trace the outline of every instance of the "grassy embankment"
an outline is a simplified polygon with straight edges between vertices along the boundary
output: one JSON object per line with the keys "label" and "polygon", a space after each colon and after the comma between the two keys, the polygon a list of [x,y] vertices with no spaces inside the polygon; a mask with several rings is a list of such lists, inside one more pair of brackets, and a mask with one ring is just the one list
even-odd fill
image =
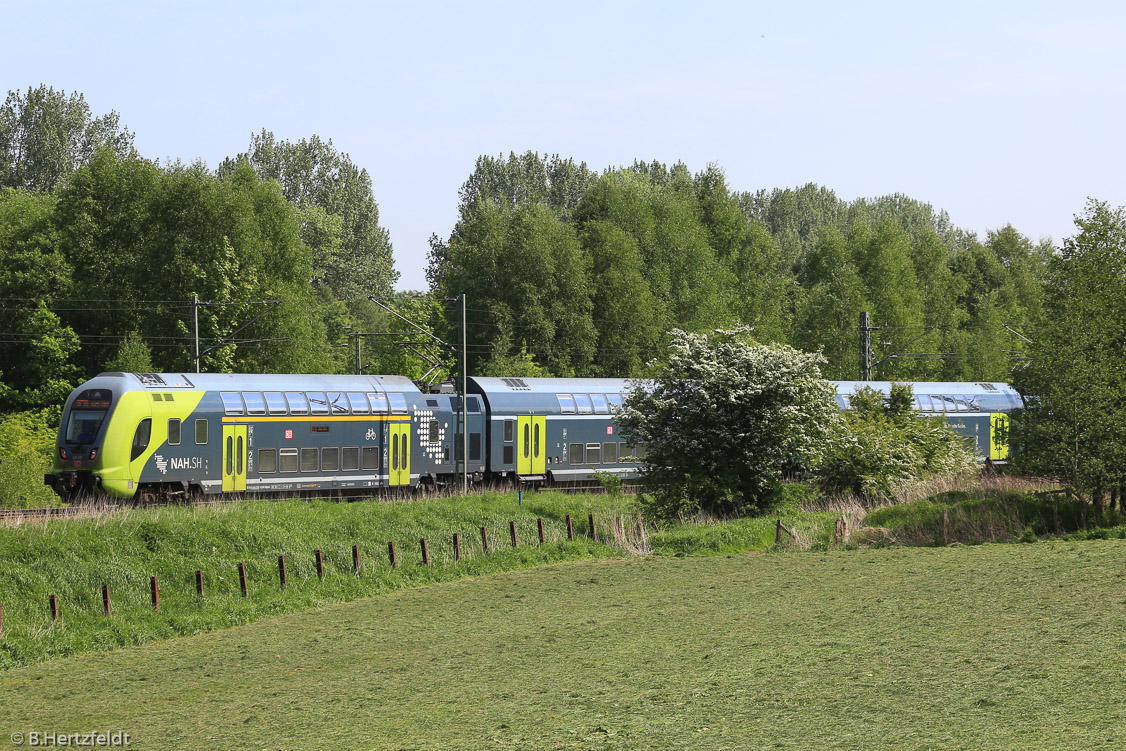
{"label": "grassy embankment", "polygon": [[1121,650],[1117,636],[1126,629],[1126,591],[1121,568],[1126,542],[1113,540],[967,547],[856,549],[749,556],[649,557],[573,562],[446,583],[269,619],[240,628],[126,650],[7,670],[0,682],[0,729],[10,731],[107,729],[130,732],[134,748],[186,749],[235,748],[757,748],[1106,749],[1126,746]]}

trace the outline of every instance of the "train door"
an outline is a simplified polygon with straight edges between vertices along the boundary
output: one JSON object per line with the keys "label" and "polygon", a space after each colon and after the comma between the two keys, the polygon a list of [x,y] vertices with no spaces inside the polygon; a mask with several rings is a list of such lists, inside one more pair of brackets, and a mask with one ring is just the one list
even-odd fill
{"label": "train door", "polygon": [[990,438],[989,457],[991,461],[1003,461],[1008,459],[1009,449],[1008,435],[1009,431],[1009,416],[1004,413],[991,413],[990,420]]}
{"label": "train door", "polygon": [[410,485],[410,441],[411,424],[406,422],[398,423],[393,422],[389,426],[389,485],[393,486]]}
{"label": "train door", "polygon": [[528,416],[518,416],[517,421],[517,475],[532,475],[532,426],[533,418]]}
{"label": "train door", "polygon": [[546,475],[546,418],[543,416],[536,416],[531,418],[532,424],[532,447],[531,464],[532,474],[537,475]]}
{"label": "train door", "polygon": [[223,424],[223,461],[222,490],[237,492],[246,490],[247,425],[233,425]]}

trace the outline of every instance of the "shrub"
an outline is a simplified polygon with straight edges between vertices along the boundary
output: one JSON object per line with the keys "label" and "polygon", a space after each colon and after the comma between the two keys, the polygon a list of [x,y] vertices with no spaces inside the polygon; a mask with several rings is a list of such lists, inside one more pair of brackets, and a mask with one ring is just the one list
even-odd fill
{"label": "shrub", "polygon": [[59,408],[38,411],[16,413],[0,418],[0,507],[15,508],[29,508],[57,504],[57,497],[53,491],[43,484],[43,475],[50,470],[56,437],[56,428],[59,418]]}

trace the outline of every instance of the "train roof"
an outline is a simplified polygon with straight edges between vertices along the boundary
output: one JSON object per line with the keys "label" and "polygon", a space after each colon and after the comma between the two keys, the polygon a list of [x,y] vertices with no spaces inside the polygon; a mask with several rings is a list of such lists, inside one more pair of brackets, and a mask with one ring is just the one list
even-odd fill
{"label": "train roof", "polygon": [[836,385],[838,394],[842,395],[854,393],[859,387],[868,387],[883,393],[889,393],[893,383],[903,383],[911,387],[914,394],[942,395],[1007,395],[1018,396],[1017,392],[1008,384],[1003,382],[944,382],[872,381],[831,381]]}
{"label": "train roof", "polygon": [[636,381],[631,379],[609,378],[529,378],[469,377],[469,392],[483,395],[491,410],[500,413],[519,413],[535,411],[548,414],[559,414],[561,409],[556,394],[624,394],[629,392]]}
{"label": "train roof", "polygon": [[124,379],[128,389],[162,390],[177,389],[252,391],[382,391],[419,393],[419,389],[411,379],[402,376],[386,375],[268,374],[171,373],[103,373],[96,377],[100,386],[115,388],[113,379]]}

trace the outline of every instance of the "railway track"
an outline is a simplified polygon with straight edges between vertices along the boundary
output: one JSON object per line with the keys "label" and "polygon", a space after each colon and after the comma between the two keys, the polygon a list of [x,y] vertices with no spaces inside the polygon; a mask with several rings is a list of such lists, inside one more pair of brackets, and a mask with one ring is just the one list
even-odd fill
{"label": "railway track", "polygon": [[24,521],[38,519],[46,519],[98,515],[110,512],[119,508],[116,504],[109,505],[105,504],[92,504],[63,507],[38,508],[26,509],[0,509],[0,521],[7,520]]}

